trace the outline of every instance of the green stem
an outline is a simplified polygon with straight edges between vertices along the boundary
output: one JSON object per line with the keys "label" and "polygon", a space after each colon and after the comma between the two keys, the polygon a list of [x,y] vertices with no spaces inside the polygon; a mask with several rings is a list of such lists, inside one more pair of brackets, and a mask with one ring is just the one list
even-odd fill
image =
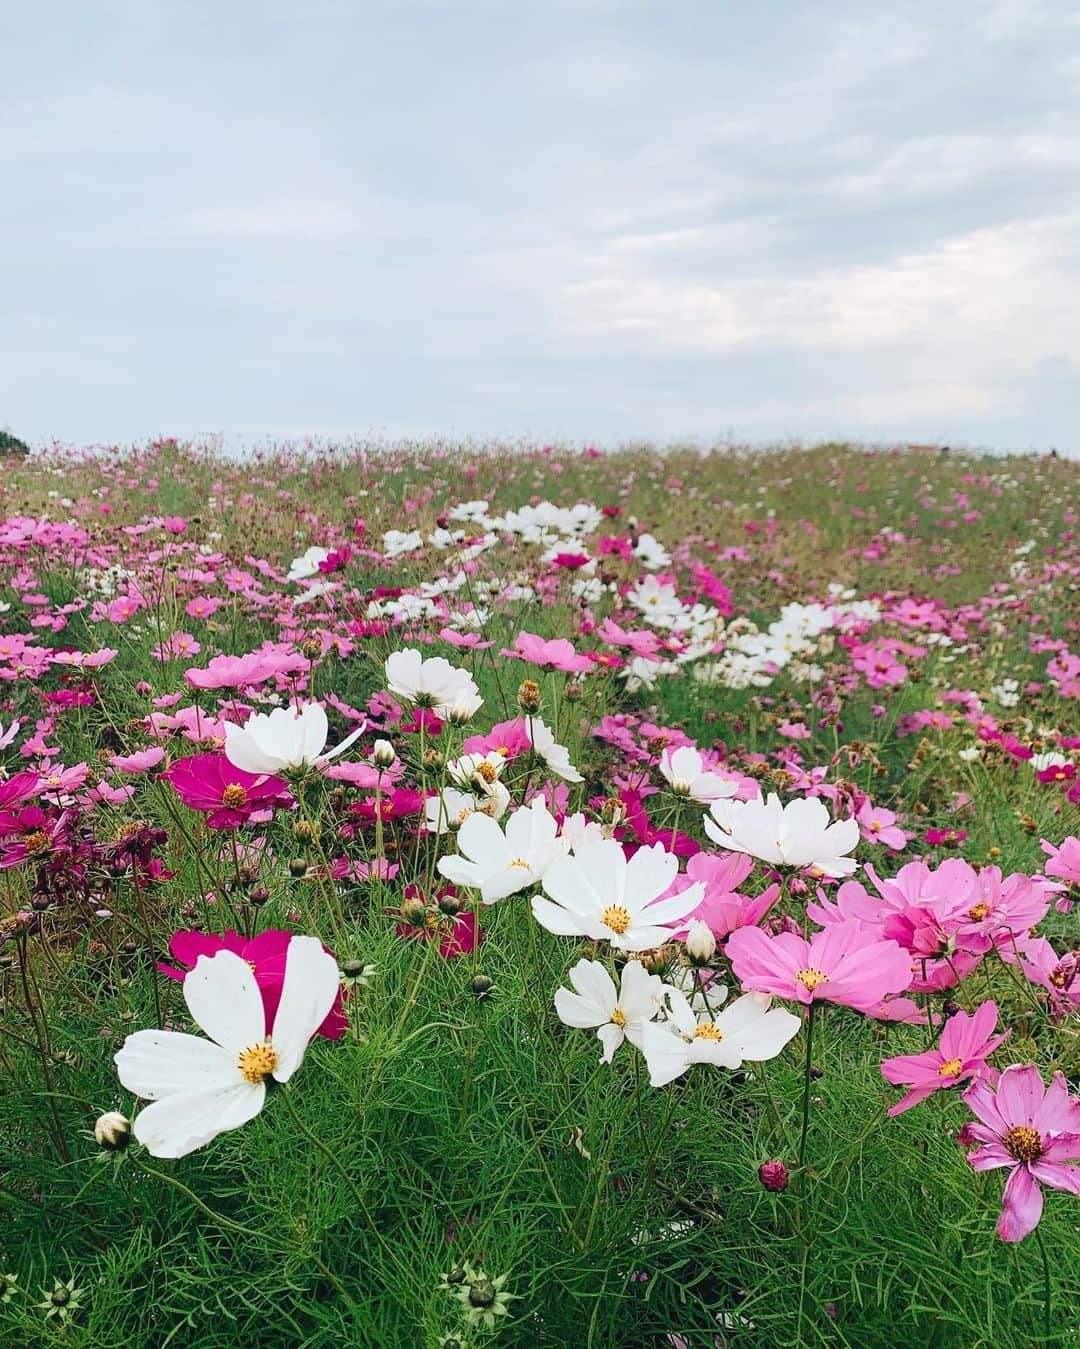
{"label": "green stem", "polygon": [[1052,1306],[1052,1289],[1050,1267],[1044,1239],[1040,1227],[1036,1226],[1034,1234],[1041,1258],[1043,1278],[1044,1335],[1044,1339],[1047,1344],[1052,1343],[1051,1334]]}
{"label": "green stem", "polygon": [[805,1165],[805,1156],[809,1122],[809,1114],[812,1073],[812,1050],[816,1003],[812,1000],[808,1006],[806,1025],[806,1037],[801,1126],[798,1154],[798,1167],[801,1174]]}

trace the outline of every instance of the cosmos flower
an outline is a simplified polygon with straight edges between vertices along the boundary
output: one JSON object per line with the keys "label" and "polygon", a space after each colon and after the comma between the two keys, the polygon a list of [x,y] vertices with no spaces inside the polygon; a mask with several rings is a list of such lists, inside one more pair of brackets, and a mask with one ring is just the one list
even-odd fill
{"label": "cosmos flower", "polygon": [[818,798],[796,798],[782,806],[777,794],[769,794],[765,802],[714,801],[704,820],[705,831],[715,843],[730,850],[745,853],[772,864],[814,869],[827,876],[838,877],[851,874],[856,868],[856,860],[845,855],[856,847],[860,834],[859,823],[853,819],[832,822],[824,804]]}
{"label": "cosmos flower", "polygon": [[602,1046],[601,1062],[609,1063],[625,1038],[640,1049],[644,1024],[660,1011],[664,985],[659,977],[649,973],[639,961],[631,960],[624,965],[618,991],[605,966],[596,960],[581,959],[569,970],[569,978],[575,992],[560,987],[555,994],[555,1007],[561,1021],[569,1027],[595,1029]]}
{"label": "cosmos flower", "polygon": [[771,997],[754,991],[738,998],[714,1016],[708,1011],[696,1016],[686,996],[676,989],[667,989],[668,1020],[661,1022],[648,1022],[643,1026],[642,1047],[649,1069],[651,1086],[664,1086],[683,1074],[695,1063],[704,1063],[735,1070],[746,1060],[761,1062],[774,1058],[799,1031],[801,1019],[784,1009],[771,1007]]}
{"label": "cosmos flower", "polygon": [[392,653],[385,662],[385,673],[388,691],[397,697],[423,708],[428,708],[444,719],[452,719],[459,714],[462,721],[474,714],[483,703],[478,690],[469,672],[454,667],[442,657],[424,658],[419,650],[407,648]]}
{"label": "cosmos flower", "polygon": [[1008,1035],[991,1036],[999,1018],[996,1002],[988,1001],[981,1004],[972,1016],[961,1009],[946,1021],[937,1047],[916,1055],[897,1056],[882,1061],[881,1071],[886,1080],[895,1085],[903,1084],[912,1088],[903,1098],[889,1109],[888,1114],[894,1116],[911,1108],[938,1090],[952,1087],[963,1081],[984,1075],[989,1055],[1006,1039]]}
{"label": "cosmos flower", "polygon": [[250,773],[271,773],[322,767],[348,749],[367,727],[363,722],[331,751],[323,753],[328,733],[328,718],[320,703],[309,702],[297,707],[292,706],[276,708],[268,714],[254,713],[242,727],[228,722],[225,727],[225,754],[231,764]]}
{"label": "cosmos flower", "polygon": [[[157,969],[171,979],[184,981],[201,956],[211,956],[222,950],[232,951],[243,959],[251,968],[263,999],[267,1035],[272,1028],[284,983],[287,953],[294,934],[286,930],[269,929],[249,939],[232,930],[217,935],[188,930],[177,931],[170,940],[169,949],[177,964],[159,963]],[[340,990],[332,1008],[315,1033],[334,1041],[342,1036],[348,1024]]]}
{"label": "cosmos flower", "polygon": [[1055,1073],[1048,1088],[1035,1065],[1012,1065],[1004,1070],[994,1088],[984,1080],[976,1081],[964,1094],[964,1100],[978,1121],[965,1126],[967,1136],[983,1144],[968,1155],[968,1161],[976,1171],[1003,1168],[1011,1170],[1003,1193],[1003,1209],[997,1225],[998,1234],[1005,1242],[1019,1242],[1039,1224],[1043,1208],[1042,1184],[1080,1196],[1080,1122],[1080,1102],[1070,1095],[1063,1073]]}
{"label": "cosmos flower", "polygon": [[467,816],[457,832],[458,856],[443,856],[438,863],[438,872],[456,884],[478,889],[486,905],[525,889],[541,880],[555,860],[565,854],[566,846],[557,836],[559,826],[540,797],[529,805],[514,812],[507,821],[505,834],[495,820],[475,810]]}
{"label": "cosmos flower", "polygon": [[867,1013],[888,995],[902,992],[912,981],[911,955],[892,940],[880,940],[856,922],[836,923],[808,940],[790,931],[771,937],[757,927],[744,927],[730,934],[725,949],[735,974],[744,988],[772,993],[804,1004],[824,1000],[848,1006]]}
{"label": "cosmos flower", "polygon": [[202,754],[176,761],[160,775],[170,783],[186,806],[206,814],[209,828],[231,830],[253,819],[261,823],[271,818],[272,811],[290,800],[286,783],[278,777],[248,772],[234,765],[223,754]]}
{"label": "cosmos flower", "polygon": [[224,1132],[248,1123],[264,1106],[267,1078],[286,1084],[300,1066],[308,1043],[329,1012],[339,991],[339,967],[315,937],[293,937],[288,946],[282,989],[271,1032],[267,1035],[264,1002],[254,973],[245,959],[229,949],[201,956],[184,981],[183,992],[192,1019],[209,1038],[168,1030],[145,1030],[129,1035],[114,1059],[122,1086],[151,1102],[133,1121],[134,1136],[155,1157],[182,1158]]}
{"label": "cosmos flower", "polygon": [[659,946],[673,934],[667,925],[687,916],[699,904],[704,887],[698,883],[675,895],[667,894],[678,868],[678,859],[660,844],[639,848],[628,861],[621,845],[612,839],[585,842],[574,856],[551,866],[542,880],[545,895],[532,897],[533,915],[544,928],[557,934],[609,941],[617,950],[640,951]]}
{"label": "cosmos flower", "polygon": [[673,794],[703,804],[708,804],[715,800],[734,796],[737,790],[737,784],[733,779],[721,777],[707,770],[701,754],[694,747],[685,745],[673,750],[665,749],[660,759],[659,772],[669,783]]}

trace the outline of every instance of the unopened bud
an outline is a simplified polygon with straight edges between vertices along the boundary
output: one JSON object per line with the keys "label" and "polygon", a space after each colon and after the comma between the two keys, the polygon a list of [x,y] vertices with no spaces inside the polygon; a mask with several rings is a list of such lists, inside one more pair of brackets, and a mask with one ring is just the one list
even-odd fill
{"label": "unopened bud", "polygon": [[784,1163],[778,1159],[773,1159],[765,1162],[759,1167],[758,1174],[762,1186],[767,1190],[778,1193],[786,1190],[789,1180],[789,1173]]}
{"label": "unopened bud", "polygon": [[391,742],[385,739],[379,739],[375,742],[372,754],[373,763],[380,768],[388,768],[393,764],[396,756],[394,748]]}
{"label": "unopened bud", "polygon": [[131,1121],[119,1111],[111,1111],[100,1116],[96,1121],[94,1127],[94,1139],[98,1146],[108,1151],[118,1152],[127,1147],[131,1136]]}
{"label": "unopened bud", "polygon": [[700,920],[696,920],[690,923],[685,939],[685,947],[687,955],[696,964],[708,964],[714,957],[717,945],[715,935],[706,923]]}
{"label": "unopened bud", "polygon": [[292,833],[294,838],[300,841],[311,841],[315,836],[316,831],[313,824],[305,820],[301,820],[293,823],[292,828]]}
{"label": "unopened bud", "polygon": [[304,877],[307,873],[309,865],[307,859],[302,857],[295,857],[289,861],[288,867],[290,875],[294,878],[298,879]]}
{"label": "unopened bud", "polygon": [[322,645],[320,640],[315,637],[308,637],[301,644],[301,650],[303,654],[308,660],[313,661],[321,655],[322,651]]}
{"label": "unopened bud", "polygon": [[462,906],[460,899],[455,895],[447,893],[440,896],[438,902],[438,907],[441,913],[448,917],[455,917],[461,912]]}
{"label": "unopened bud", "polygon": [[584,692],[584,687],[579,681],[568,681],[565,685],[563,695],[565,700],[571,702],[580,700]]}
{"label": "unopened bud", "polygon": [[473,995],[479,1000],[485,998],[490,994],[494,986],[493,980],[488,976],[484,974],[476,974],[471,981],[470,986]]}

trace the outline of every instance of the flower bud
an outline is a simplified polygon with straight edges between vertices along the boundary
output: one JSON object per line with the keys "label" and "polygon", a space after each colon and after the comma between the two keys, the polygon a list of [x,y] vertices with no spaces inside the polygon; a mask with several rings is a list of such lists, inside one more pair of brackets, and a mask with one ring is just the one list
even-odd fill
{"label": "flower bud", "polygon": [[424,927],[427,914],[427,907],[421,899],[413,897],[405,900],[401,905],[400,912],[402,919],[413,926]]}
{"label": "flower bud", "polygon": [[391,742],[385,739],[377,739],[374,745],[372,755],[373,764],[380,768],[388,768],[393,764],[396,756],[394,748]]}
{"label": "flower bud", "polygon": [[296,879],[304,877],[307,873],[309,864],[306,858],[300,857],[295,857],[290,860],[288,866],[290,876]]}
{"label": "flower bud", "polygon": [[307,637],[301,644],[301,650],[303,654],[309,661],[313,661],[321,655],[322,651],[322,645],[320,640],[315,637]]}
{"label": "flower bud", "polygon": [[777,1158],[764,1163],[759,1167],[758,1174],[762,1186],[767,1190],[778,1193],[786,1190],[789,1180],[789,1173],[784,1163]]}
{"label": "flower bud", "polygon": [[440,896],[438,900],[438,908],[443,915],[452,918],[457,916],[462,911],[462,902],[455,894],[445,893]]}
{"label": "flower bud", "polygon": [[494,986],[493,980],[488,976],[484,974],[478,974],[473,977],[470,984],[470,988],[474,996],[479,1000],[489,996]]}
{"label": "flower bud", "polygon": [[696,964],[708,964],[714,957],[717,945],[715,936],[707,924],[700,920],[696,920],[690,923],[685,939],[685,947],[688,957]]}
{"label": "flower bud", "polygon": [[119,1111],[110,1111],[100,1116],[94,1124],[94,1139],[98,1146],[108,1151],[119,1152],[128,1146],[131,1134],[131,1121]]}
{"label": "flower bud", "polygon": [[521,682],[517,696],[517,705],[524,713],[532,715],[539,712],[541,704],[541,693],[539,685],[535,681],[527,679]]}
{"label": "flower bud", "polygon": [[578,681],[567,681],[564,687],[563,694],[565,701],[574,702],[580,700],[584,693],[584,687],[582,683]]}
{"label": "flower bud", "polygon": [[311,841],[315,836],[315,828],[311,822],[304,820],[294,821],[292,828],[292,833],[294,838],[300,841]]}

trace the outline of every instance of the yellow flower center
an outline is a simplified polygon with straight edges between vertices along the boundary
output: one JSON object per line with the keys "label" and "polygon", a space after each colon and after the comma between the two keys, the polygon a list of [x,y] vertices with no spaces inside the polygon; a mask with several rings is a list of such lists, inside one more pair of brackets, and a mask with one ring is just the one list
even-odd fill
{"label": "yellow flower center", "polygon": [[530,869],[530,864],[527,860],[520,858],[511,859],[509,866],[512,868],[522,868],[528,870]]}
{"label": "yellow flower center", "polygon": [[248,793],[243,785],[236,783],[227,785],[222,794],[222,804],[229,809],[237,809],[246,805],[248,801]]}
{"label": "yellow flower center", "polygon": [[249,1082],[254,1084],[260,1082],[273,1071],[277,1063],[277,1054],[270,1042],[262,1042],[246,1049],[238,1055],[237,1063],[243,1077]]}
{"label": "yellow flower center", "polygon": [[610,1022],[620,1028],[624,1027],[626,1023],[626,1017],[622,1010],[617,1005],[612,1011],[610,1015]]}
{"label": "yellow flower center", "polygon": [[955,1077],[962,1071],[962,1060],[958,1057],[954,1057],[943,1062],[939,1067],[938,1072],[940,1076],[947,1077]]}
{"label": "yellow flower center", "polygon": [[49,844],[49,839],[47,834],[43,831],[35,831],[24,838],[24,849],[28,855],[35,855],[47,849]]}
{"label": "yellow flower center", "polygon": [[605,908],[601,916],[601,922],[612,931],[619,935],[624,934],[630,926],[631,916],[627,909],[620,905],[613,905]]}
{"label": "yellow flower center", "polygon": [[804,986],[810,993],[821,984],[828,982],[828,976],[823,972],[814,968],[807,968],[797,971],[795,977],[796,981]]}
{"label": "yellow flower center", "polygon": [[715,1024],[709,1021],[703,1021],[696,1026],[693,1035],[694,1039],[706,1039],[711,1041],[718,1042],[723,1039],[723,1034]]}
{"label": "yellow flower center", "polygon": [[497,777],[496,771],[492,765],[486,762],[482,762],[476,765],[475,774],[479,776],[489,784],[493,783]]}
{"label": "yellow flower center", "polygon": [[1006,1148],[1017,1161],[1028,1163],[1038,1160],[1043,1152],[1042,1138],[1034,1127],[1017,1125],[1008,1129],[1003,1139]]}
{"label": "yellow flower center", "polygon": [[984,902],[979,902],[968,911],[968,916],[970,920],[978,922],[985,918],[990,913],[990,906]]}

